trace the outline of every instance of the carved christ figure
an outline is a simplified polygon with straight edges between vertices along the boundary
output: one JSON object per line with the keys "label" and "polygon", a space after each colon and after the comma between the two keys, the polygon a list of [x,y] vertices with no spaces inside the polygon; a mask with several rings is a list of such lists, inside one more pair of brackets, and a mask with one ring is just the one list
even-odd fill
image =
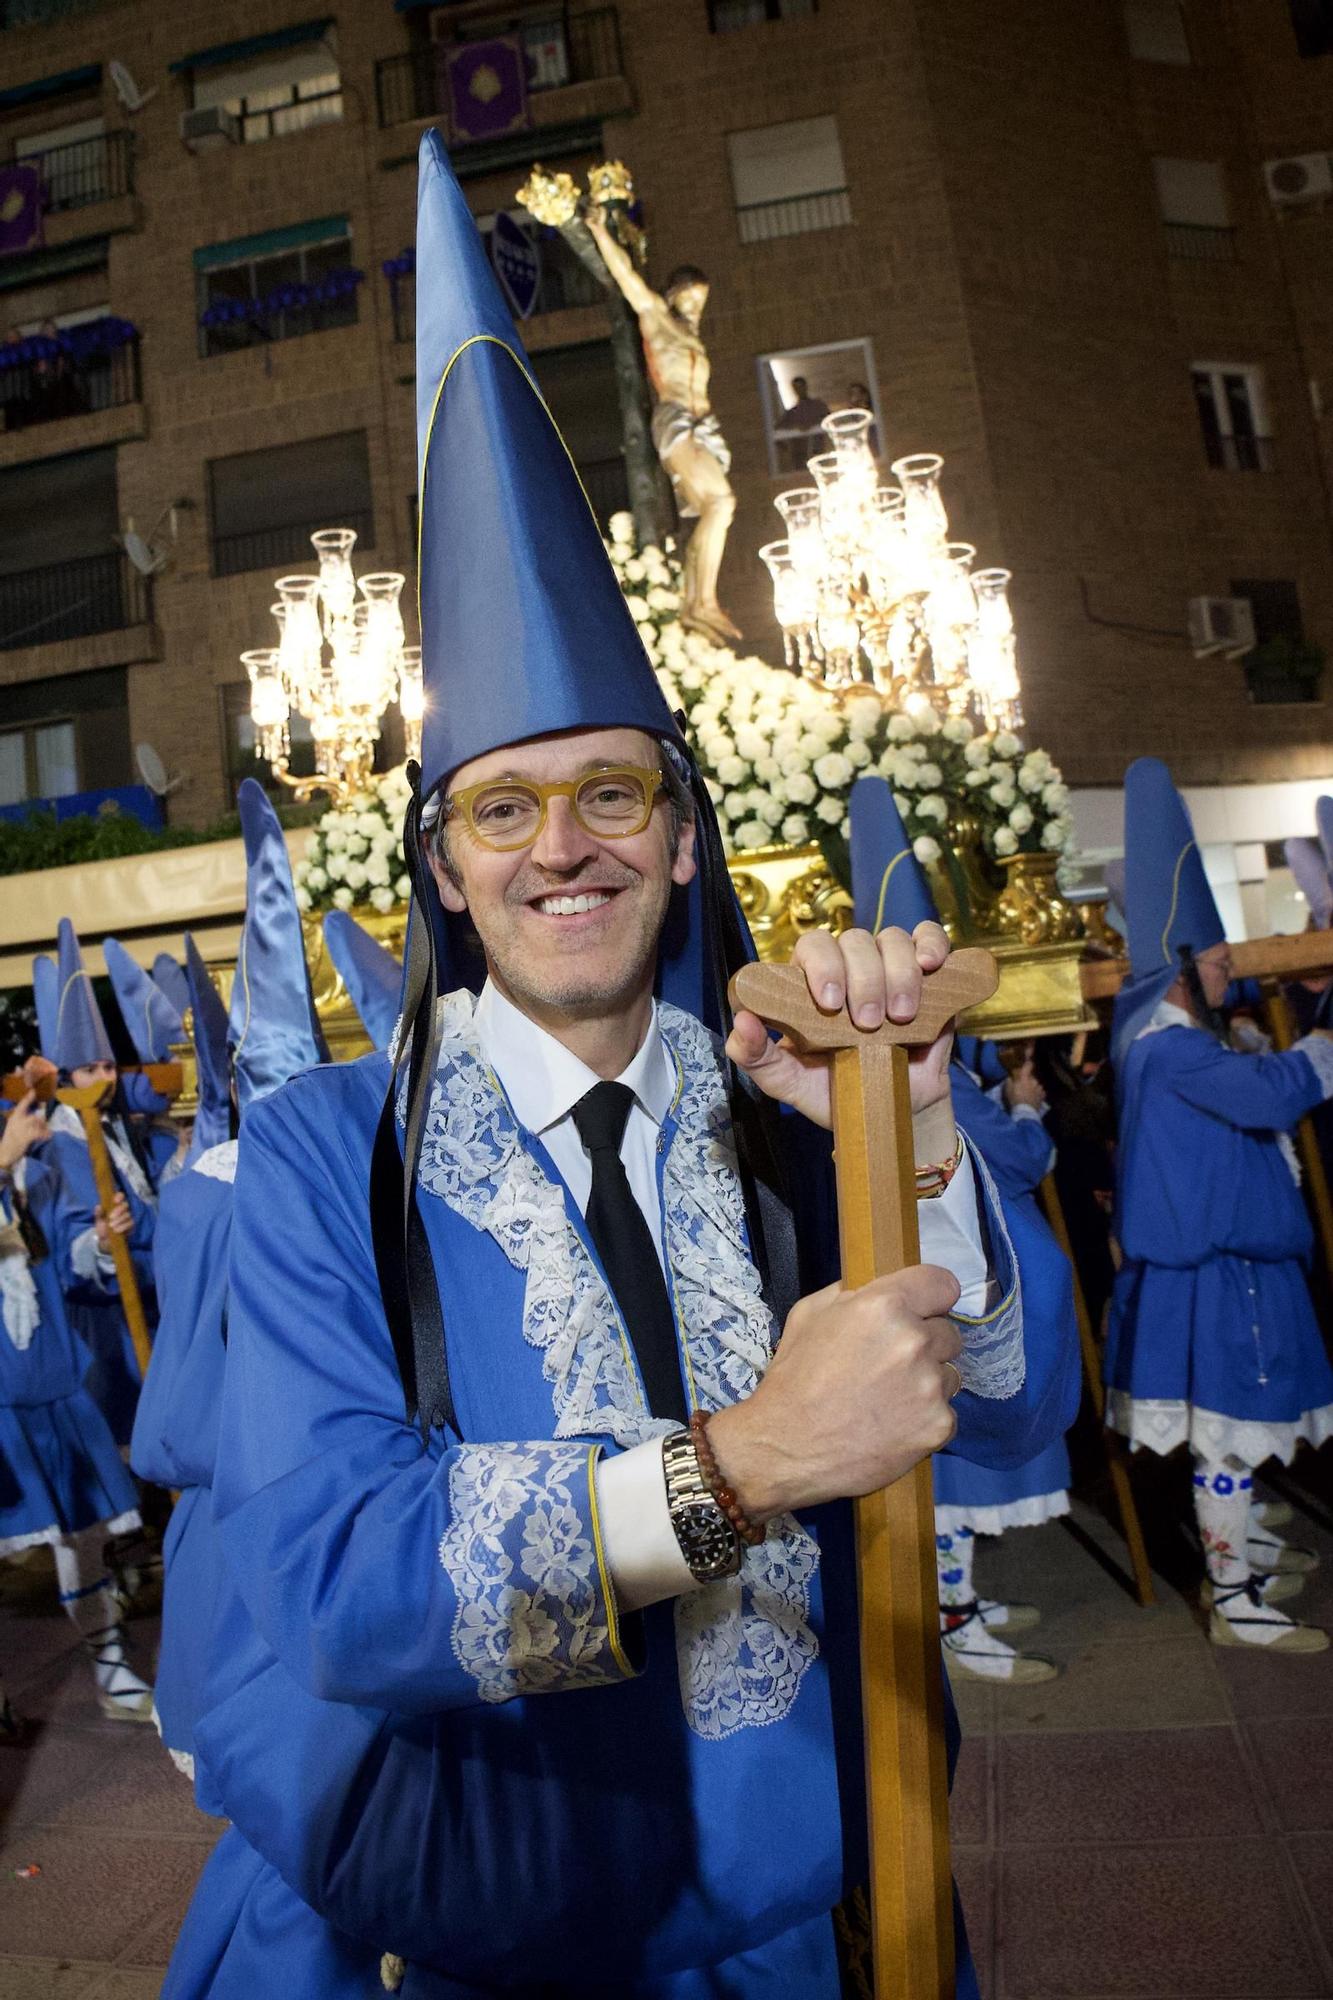
{"label": "carved christ figure", "polygon": [[682,518],[698,518],[684,557],[684,600],[681,623],[718,641],[740,640],[742,634],[717,600],[717,580],[736,501],[728,477],[731,454],[709,402],[710,363],[699,329],[710,286],[702,270],[684,265],[670,275],[662,295],[651,289],[626,251],[609,232],[595,204],[590,204],[584,218],[609,272],[637,318],[655,400],[650,431],[660,459],[671,480]]}

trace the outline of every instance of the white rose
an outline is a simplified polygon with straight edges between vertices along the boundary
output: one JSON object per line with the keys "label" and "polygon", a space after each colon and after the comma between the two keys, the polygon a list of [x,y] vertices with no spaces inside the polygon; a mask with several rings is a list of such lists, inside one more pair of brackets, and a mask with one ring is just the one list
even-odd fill
{"label": "white rose", "polygon": [[843,753],[850,764],[857,770],[865,769],[872,761],[872,753],[868,743],[863,740],[854,738],[847,743]]}
{"label": "white rose", "polygon": [[411,884],[410,877],[406,874],[402,874],[393,885],[396,899],[401,902],[407,902],[411,895]]}
{"label": "white rose", "polygon": [[771,829],[761,820],[756,817],[742,821],[736,828],[734,836],[738,849],[742,850],[759,848],[769,844],[771,837]]}
{"label": "white rose", "polygon": [[1009,824],[1015,833],[1021,835],[1029,831],[1033,823],[1033,815],[1031,807],[1021,802],[1014,806],[1009,815]]}
{"label": "white rose", "polygon": [[775,829],[783,819],[785,812],[785,805],[782,800],[771,796],[765,798],[762,804],[757,808],[756,817],[762,820],[768,828]]}
{"label": "white rose", "polygon": [[1016,835],[1006,826],[998,829],[995,834],[993,843],[996,853],[1001,856],[1013,855],[1018,850],[1018,841]]}
{"label": "white rose", "polygon": [[372,890],[370,900],[374,908],[381,914],[386,914],[394,908],[395,898],[392,888],[387,886],[379,886]]}
{"label": "white rose", "polygon": [[1018,737],[1011,732],[1003,731],[994,736],[994,753],[1002,758],[1011,759],[1019,754],[1021,747]]}
{"label": "white rose", "polygon": [[931,794],[917,801],[917,816],[933,820],[942,825],[947,820],[948,810],[946,801],[939,794]]}
{"label": "white rose", "polygon": [[676,605],[675,593],[659,584],[653,583],[647,593],[647,603],[652,610],[673,610]]}
{"label": "white rose", "polygon": [[1013,782],[1005,777],[991,787],[988,795],[996,805],[1006,810],[1015,803],[1017,794]]}
{"label": "white rose", "polygon": [[894,807],[905,821],[915,808],[915,802],[909,797],[901,793],[894,792]]}
{"label": "white rose", "polygon": [[345,911],[351,908],[353,903],[353,894],[349,888],[342,886],[335,890],[333,896],[334,905],[338,908]]}
{"label": "white rose", "polygon": [[713,777],[705,777],[705,787],[714,806],[719,805],[723,798],[723,788]]}
{"label": "white rose", "polygon": [[1017,782],[1020,789],[1027,794],[1036,794],[1042,790],[1046,780],[1041,772],[1032,770],[1026,764],[1018,770]]}
{"label": "white rose", "polygon": [[972,724],[964,717],[952,717],[947,719],[942,726],[942,733],[948,741],[958,744],[966,744],[973,740]]}
{"label": "white rose", "polygon": [[939,765],[933,762],[927,761],[920,764],[917,775],[919,784],[934,788],[942,783],[943,775]]}
{"label": "white rose", "polygon": [[648,618],[648,606],[646,600],[639,594],[627,594],[625,600],[627,607],[636,622]]}
{"label": "white rose", "polygon": [[299,911],[307,913],[312,909],[312,899],[306,889],[298,885],[294,891],[295,900]]}
{"label": "white rose", "polygon": [[798,751],[812,762],[826,752],[827,745],[822,735],[811,731],[805,731],[798,740]]}
{"label": "white rose", "polygon": [[784,781],[787,798],[794,805],[811,805],[817,796],[817,787],[809,774],[801,770],[784,772]]}
{"label": "white rose", "polygon": [[931,835],[920,835],[913,841],[913,852],[918,862],[924,866],[939,860],[942,851],[940,845]]}
{"label": "white rose", "polygon": [[306,886],[315,893],[319,893],[328,886],[328,877],[326,871],[320,866],[311,866],[306,873]]}
{"label": "white rose", "polygon": [[810,724],[811,732],[821,737],[826,745],[834,742],[844,734],[844,726],[842,718],[838,710],[822,710],[811,717]]}
{"label": "white rose", "polygon": [[908,759],[899,759],[892,781],[905,791],[914,788],[920,783],[919,768],[916,763]]}
{"label": "white rose", "polygon": [[358,832],[352,832],[348,836],[345,846],[346,855],[351,859],[359,859],[368,851],[369,843],[367,839]]}
{"label": "white rose", "polygon": [[1070,831],[1060,819],[1049,823],[1042,836],[1042,847],[1048,851],[1059,852],[1066,846]]}
{"label": "white rose", "polygon": [[809,838],[809,823],[805,815],[798,813],[788,815],[783,821],[781,830],[783,842],[796,846],[805,844]]}
{"label": "white rose", "polygon": [[342,848],[345,844],[347,836],[346,827],[339,821],[335,819],[332,824],[328,826],[325,837],[325,843],[326,849]]}
{"label": "white rose", "polygon": [[877,731],[883,716],[883,707],[875,696],[859,695],[849,700],[844,710],[848,731],[853,737],[864,739],[871,737]]}
{"label": "white rose", "polygon": [[687,665],[682,668],[680,678],[682,688],[690,692],[696,691],[703,686],[704,675],[696,665]]}
{"label": "white rose", "polygon": [[819,784],[826,789],[840,788],[849,784],[854,774],[852,766],[842,752],[831,751],[815,760],[813,768],[815,777]]}
{"label": "white rose", "polygon": [[749,767],[743,759],[735,755],[722,757],[716,764],[717,776],[725,787],[735,787],[744,783],[749,774]]}
{"label": "white rose", "polygon": [[989,741],[984,737],[973,737],[964,747],[963,755],[966,763],[971,767],[975,768],[987,765],[990,761],[991,749]]}
{"label": "white rose", "polygon": [[345,856],[340,851],[331,851],[327,854],[325,865],[327,874],[330,879],[336,881],[342,881],[348,863]]}
{"label": "white rose", "polygon": [[753,762],[764,755],[767,745],[763,733],[751,724],[738,727],[735,732],[737,753],[748,761]]}
{"label": "white rose", "polygon": [[844,814],[843,802],[838,797],[826,796],[819,800],[815,808],[817,817],[827,824],[840,824]]}
{"label": "white rose", "polygon": [[916,723],[912,717],[904,712],[898,711],[889,716],[887,727],[889,739],[895,742],[904,743],[915,737],[917,733]]}
{"label": "white rose", "polygon": [[974,788],[989,784],[993,779],[994,767],[988,764],[970,769],[966,774],[964,782],[969,787]]}
{"label": "white rose", "polygon": [[746,815],[748,808],[745,794],[741,792],[730,792],[724,798],[721,810],[726,818],[733,821],[739,821]]}
{"label": "white rose", "polygon": [[1034,771],[1047,778],[1051,776],[1054,768],[1051,757],[1045,750],[1037,749],[1028,753],[1023,760],[1023,769]]}
{"label": "white rose", "polygon": [[612,542],[621,545],[632,545],[635,533],[633,515],[627,510],[619,510],[610,517],[608,527]]}
{"label": "white rose", "polygon": [[383,817],[379,812],[367,811],[358,815],[356,824],[357,832],[371,840],[382,834],[387,828]]}
{"label": "white rose", "polygon": [[778,782],[781,776],[781,767],[776,758],[770,755],[762,754],[755,758],[754,763],[755,775],[763,784],[772,785]]}
{"label": "white rose", "polygon": [[344,879],[350,889],[354,891],[365,887],[369,878],[366,865],[358,861],[351,861],[347,866]]}
{"label": "white rose", "polygon": [[392,872],[388,856],[381,852],[374,852],[365,865],[365,880],[373,887],[383,887],[389,884]]}
{"label": "white rose", "polygon": [[1048,784],[1043,790],[1041,796],[1042,805],[1051,813],[1060,813],[1069,803],[1069,788],[1061,781],[1057,780]]}

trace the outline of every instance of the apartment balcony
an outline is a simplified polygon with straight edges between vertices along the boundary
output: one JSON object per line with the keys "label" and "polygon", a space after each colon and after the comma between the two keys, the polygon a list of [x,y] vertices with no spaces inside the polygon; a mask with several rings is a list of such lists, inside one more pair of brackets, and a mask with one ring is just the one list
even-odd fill
{"label": "apartment balcony", "polygon": [[1233,227],[1174,222],[1164,224],[1168,257],[1185,262],[1234,262],[1236,258],[1236,232]]}
{"label": "apartment balcony", "polygon": [[[313,561],[310,536],[330,524],[328,514],[315,519],[212,535],[212,574],[219,578],[261,569],[280,570],[292,564],[308,567]],[[355,530],[360,550],[375,548],[374,519],[372,509],[333,508],[338,524]]]}
{"label": "apartment balcony", "polygon": [[0,346],[0,468],[123,442],[145,435],[138,333],[129,323],[110,317],[50,335],[40,334]]}
{"label": "apartment balcony", "polygon": [[[634,99],[624,69],[617,9],[604,7],[516,29],[526,48],[528,112],[531,132],[539,135],[632,111]],[[380,128],[387,131],[432,122],[440,124],[461,173],[513,163],[531,155],[527,134],[513,133],[500,140],[473,141],[449,130],[447,85],[441,51],[458,44],[437,42],[376,63],[376,98]],[[548,143],[542,156],[556,157]]]}
{"label": "apartment balcony", "polygon": [[160,637],[152,621],[152,585],[118,548],[108,552],[77,557],[0,575],[0,682],[14,682],[151,660],[161,657]]}
{"label": "apartment balcony", "polygon": [[140,216],[134,189],[134,133],[127,128],[76,141],[38,154],[24,155],[24,163],[39,166],[44,186],[44,245],[51,250],[90,236],[112,235],[139,228]]}
{"label": "apartment balcony", "polygon": [[[527,326],[548,315],[569,313],[575,309],[604,306],[609,294],[586,268],[557,229],[532,224],[532,231],[541,259],[539,290]],[[401,268],[411,252],[385,266],[389,283],[394,339],[399,345],[414,342],[416,325],[415,268]]]}

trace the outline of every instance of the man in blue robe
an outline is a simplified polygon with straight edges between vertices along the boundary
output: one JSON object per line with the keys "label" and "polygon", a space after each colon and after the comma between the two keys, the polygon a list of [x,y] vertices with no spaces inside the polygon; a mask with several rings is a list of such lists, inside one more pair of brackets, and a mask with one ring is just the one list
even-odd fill
{"label": "man in blue robe", "polygon": [[[849,1494],[877,1489],[958,1430],[996,1460],[1029,1455],[1059,1419],[1064,1383],[1024,1363],[1017,1271],[1002,1216],[952,1125],[945,1036],[912,1064],[918,1160],[948,1191],[929,1205],[931,1249],[960,1272],[922,1267],[847,1295],[831,1279],[827,1069],[722,1010],[725,976],[745,946],[708,797],[656,686],[566,453],[533,384],[437,134],[423,139],[418,248],[425,746],[404,839],[415,894],[396,1055],[316,1071],[275,1094],[247,1120],[235,1187],[228,1352],[213,1507],[230,1579],[195,1753],[232,1825],[207,1865],[166,1979],[168,2000],[285,1991],[367,1997],[381,1976],[411,2000],[607,1994],[620,2000],[833,1999],[840,1989],[832,1909],[867,1873]],[[799,956],[820,1002],[863,1023],[909,1018],[948,941],[932,928],[805,939]]]}
{"label": "man in blue robe", "polygon": [[1119,1111],[1116,1232],[1124,1255],[1114,1290],[1106,1351],[1107,1421],[1138,1446],[1165,1453],[1187,1444],[1192,1454],[1195,1509],[1208,1572],[1204,1590],[1215,1644],[1260,1646],[1270,1653],[1310,1653],[1328,1646],[1326,1633],[1291,1621],[1274,1600],[1291,1592],[1295,1553],[1252,1519],[1252,1471],[1271,1456],[1289,1464],[1298,1443],[1321,1444],[1333,1431],[1333,1377],[1305,1282],[1313,1242],[1289,1134],[1299,1119],[1333,1094],[1333,1039],[1315,1030],[1283,1054],[1238,1052],[1229,1046],[1219,1012],[1231,977],[1230,954],[1184,803],[1158,759],[1140,759],[1126,773],[1126,897],[1131,973],[1116,1002],[1112,1047]]}
{"label": "man in blue robe", "polygon": [[[1069,1458],[1063,1435],[1025,1464],[1000,1469],[971,1463],[958,1449],[939,1455],[934,1462],[936,1546],[941,1638],[949,1672],[1006,1685],[1028,1685],[1053,1678],[1057,1670],[1049,1658],[1017,1650],[1009,1640],[1039,1622],[1036,1607],[981,1597],[972,1578],[976,1538],[1051,1520],[1068,1511]],[[1020,1263],[1025,1302],[1025,1344],[1030,1364],[1038,1346],[1048,1347],[1077,1381],[1078,1349],[1071,1271],[1039,1208],[1035,1192],[1052,1165],[1055,1153],[1035,1101],[1041,1087],[1020,1097],[994,1043],[959,1036],[951,1067],[951,1089],[957,1123],[977,1149],[1004,1200],[1007,1214],[1021,1212],[1026,1228]],[[918,923],[938,921],[933,897],[887,783],[877,776],[859,778],[851,797],[851,857],[855,923],[873,930],[886,922],[911,931]]]}

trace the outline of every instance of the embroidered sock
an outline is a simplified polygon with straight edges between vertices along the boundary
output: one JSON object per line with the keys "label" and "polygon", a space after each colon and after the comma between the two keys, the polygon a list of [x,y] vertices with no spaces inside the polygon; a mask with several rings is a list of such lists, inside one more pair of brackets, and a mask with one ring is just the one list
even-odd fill
{"label": "embroidered sock", "polygon": [[1232,1461],[1210,1461],[1196,1456],[1193,1477],[1193,1493],[1195,1512],[1209,1577],[1216,1586],[1240,1586],[1249,1582],[1250,1568],[1247,1552],[1247,1533],[1252,1492],[1252,1474]]}
{"label": "embroidered sock", "polygon": [[975,1549],[975,1538],[971,1529],[959,1528],[941,1532],[937,1524],[936,1543],[937,1575],[941,1608],[969,1604],[973,1601],[973,1561]]}
{"label": "embroidered sock", "polygon": [[151,1716],[151,1689],[127,1663],[118,1605],[104,1559],[105,1530],[100,1526],[62,1538],[53,1548],[60,1599],[80,1635],[84,1650],[92,1663],[97,1687],[106,1702],[127,1719],[148,1720]]}

